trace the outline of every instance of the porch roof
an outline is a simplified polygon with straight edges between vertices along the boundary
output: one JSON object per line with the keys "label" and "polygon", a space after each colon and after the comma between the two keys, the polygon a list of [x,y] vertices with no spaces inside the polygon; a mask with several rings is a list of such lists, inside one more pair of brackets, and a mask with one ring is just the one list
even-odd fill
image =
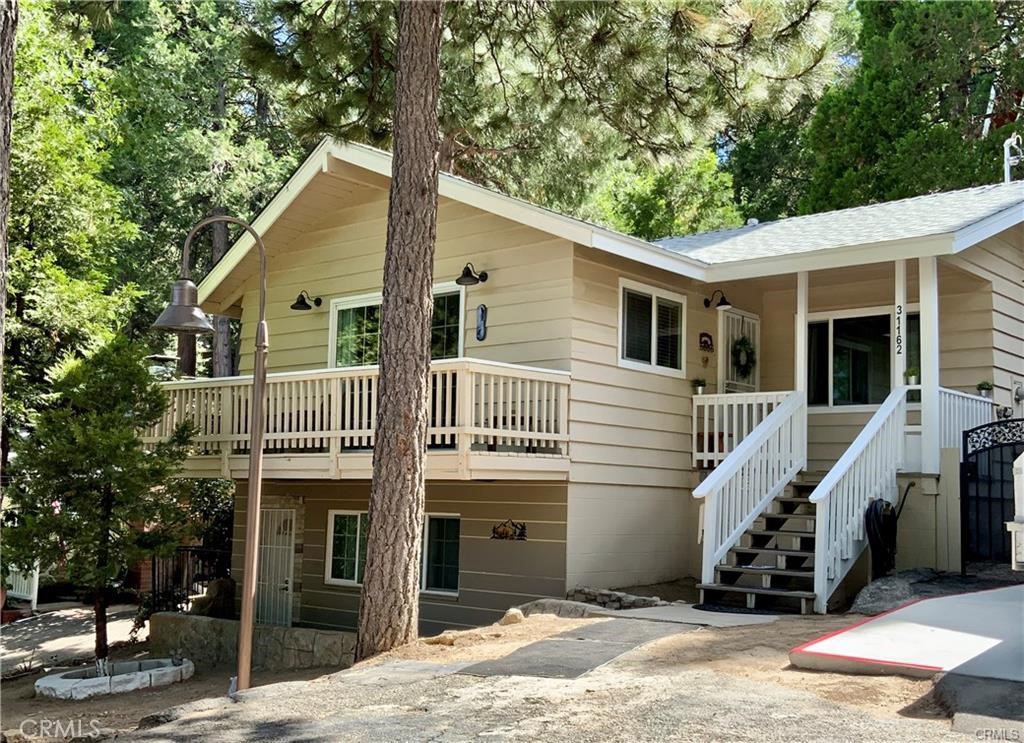
{"label": "porch roof", "polygon": [[770,259],[882,243],[945,236],[951,241],[947,252],[957,252],[990,235],[1024,221],[1024,180],[926,195],[887,202],[748,225],[742,227],[661,239],[654,243],[668,250],[712,266],[763,259]]}

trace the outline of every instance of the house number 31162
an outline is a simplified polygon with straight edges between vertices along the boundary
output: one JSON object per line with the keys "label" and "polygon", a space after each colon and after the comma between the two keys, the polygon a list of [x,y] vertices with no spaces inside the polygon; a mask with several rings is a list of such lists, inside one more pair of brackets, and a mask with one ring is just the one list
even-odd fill
{"label": "house number 31162", "polygon": [[897,356],[903,355],[903,305],[896,305],[895,318],[895,351]]}

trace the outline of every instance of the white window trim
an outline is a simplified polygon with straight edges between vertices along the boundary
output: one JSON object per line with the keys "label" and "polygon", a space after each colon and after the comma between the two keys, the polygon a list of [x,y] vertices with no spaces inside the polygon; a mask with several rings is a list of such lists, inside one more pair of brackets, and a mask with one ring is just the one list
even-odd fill
{"label": "white window trim", "polygon": [[[339,515],[346,516],[357,516],[360,520],[369,514],[365,511],[361,511],[341,509],[332,509],[327,511],[327,522],[325,552],[324,583],[328,585],[357,588],[362,585],[361,581],[334,578],[331,574],[333,553],[334,518]],[[424,514],[423,531],[421,542],[421,562],[420,593],[430,595],[442,597],[456,597],[460,594],[458,586],[455,590],[431,589],[425,588],[426,582],[426,571],[428,551],[428,527],[430,518],[449,518],[460,519],[460,543],[461,541],[461,515],[456,513],[431,513]],[[358,571],[359,537],[359,530],[357,525],[357,539],[356,550]],[[460,550],[460,573],[461,571],[461,548]]]}
{"label": "white window trim", "polygon": [[[327,368],[338,368],[336,357],[338,310],[382,303],[382,291],[335,297],[330,300],[329,333],[327,355]],[[458,285],[455,281],[434,283],[432,291],[433,296],[458,292],[459,296],[459,325],[458,358],[464,357],[465,347],[466,321],[466,287]],[[358,367],[343,367],[347,368],[360,368]]]}
{"label": "white window trim", "polygon": [[[330,585],[353,587],[361,587],[361,581],[334,578],[331,573],[333,554],[334,517],[339,515],[350,516],[357,516],[360,521],[367,512],[337,509],[327,511],[327,522],[325,552],[324,583]],[[357,522],[356,565],[357,575],[358,577],[359,533],[359,526]]]}
{"label": "white window trim", "polygon": [[[896,321],[896,305],[877,306],[806,313],[807,325],[817,322],[828,322],[828,404],[808,404],[808,414],[863,413],[872,413],[878,410],[881,404],[836,405],[834,401],[833,385],[834,381],[833,356],[833,320],[888,315],[890,319],[890,370],[897,364],[895,339],[893,335]],[[920,314],[920,303],[908,303],[904,304],[904,315]],[[919,409],[921,403],[908,403],[908,409]]]}
{"label": "white window trim", "polygon": [[[686,352],[687,296],[621,277],[618,283],[617,355],[618,367],[679,378],[686,378]],[[651,340],[652,362],[648,364],[623,357],[623,337],[625,326],[623,294],[626,289],[650,295],[652,299],[652,335]],[[659,366],[655,363],[657,356],[657,302],[659,298],[678,303],[681,307],[680,330],[680,370]]]}

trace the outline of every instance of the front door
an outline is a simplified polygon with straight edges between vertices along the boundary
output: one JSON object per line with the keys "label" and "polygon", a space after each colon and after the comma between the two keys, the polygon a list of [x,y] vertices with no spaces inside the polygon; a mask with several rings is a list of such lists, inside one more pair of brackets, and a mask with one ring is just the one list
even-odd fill
{"label": "front door", "polygon": [[961,510],[962,554],[964,563],[975,561],[1009,562],[1011,551],[1010,535],[1006,529],[1006,523],[1014,518],[1014,488],[1012,467],[1015,460],[1024,450],[1024,417],[994,422],[964,432],[961,472]]}
{"label": "front door", "polygon": [[719,393],[740,392],[753,392],[759,390],[760,374],[758,366],[760,354],[760,320],[758,315],[734,308],[719,310],[718,334],[720,341],[718,353],[718,389]]}
{"label": "front door", "polygon": [[290,626],[292,609],[292,584],[294,561],[295,509],[262,509],[261,513],[255,619],[257,623]]}

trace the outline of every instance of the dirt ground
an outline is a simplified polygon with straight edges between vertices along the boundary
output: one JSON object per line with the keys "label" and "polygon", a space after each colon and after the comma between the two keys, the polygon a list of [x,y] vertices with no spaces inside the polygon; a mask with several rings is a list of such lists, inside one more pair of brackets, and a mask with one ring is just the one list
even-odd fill
{"label": "dirt ground", "polygon": [[[797,670],[789,665],[788,652],[792,647],[850,623],[854,617],[783,617],[773,624],[726,628],[702,628],[651,643],[616,661],[618,667],[648,676],[671,675],[691,669],[723,674],[750,682],[806,692],[832,703],[856,708],[882,720],[901,716],[936,720],[946,716],[930,699],[931,681],[897,677],[854,676]],[[197,669],[196,677],[185,683],[134,694],[129,704],[125,698],[108,697],[76,703],[31,699],[34,676],[2,684],[2,728],[16,730],[22,719],[98,719],[103,727],[121,732],[134,729],[140,718],[193,700],[224,695],[232,669]],[[501,657],[529,643],[603,619],[566,619],[548,615],[531,615],[518,624],[496,625],[460,632],[449,632],[437,638],[425,638],[359,665],[373,666],[392,660],[428,661],[438,663],[461,663]],[[316,669],[286,673],[254,673],[254,685],[315,678],[326,672]],[[121,657],[136,657],[145,648],[119,650]]]}
{"label": "dirt ground", "polygon": [[[233,667],[197,668],[195,675],[188,681],[163,687],[138,691],[126,696],[106,696],[80,701],[62,701],[35,697],[34,682],[43,674],[37,673],[0,682],[0,726],[10,742],[19,740],[18,729],[24,720],[50,720],[63,722],[80,721],[84,731],[90,731],[89,722],[98,719],[100,727],[114,731],[134,730],[141,718],[195,700],[226,695],[230,677],[236,673]],[[259,686],[279,682],[311,679],[326,673],[330,669],[309,669],[289,672],[253,672],[253,686]],[[149,658],[147,643],[116,648],[111,651],[111,656],[118,660]]]}

